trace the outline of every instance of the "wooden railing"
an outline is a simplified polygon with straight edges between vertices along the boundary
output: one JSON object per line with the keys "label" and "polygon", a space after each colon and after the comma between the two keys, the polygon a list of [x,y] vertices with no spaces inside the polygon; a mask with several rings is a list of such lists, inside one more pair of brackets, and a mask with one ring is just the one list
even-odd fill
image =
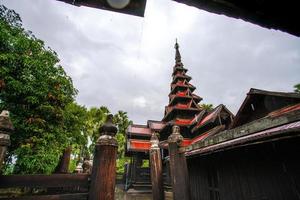
{"label": "wooden railing", "polygon": [[[118,131],[112,121],[114,116],[109,115],[105,124],[100,129],[100,136],[95,146],[95,150],[91,175],[87,174],[63,174],[41,175],[16,175],[0,176],[0,199],[34,200],[103,200],[114,200],[116,174],[115,170],[116,166],[117,150],[118,146],[117,141],[114,137]],[[5,111],[0,114],[0,170],[6,153],[7,148],[10,144],[10,135],[13,131],[13,126],[7,111]],[[10,191],[15,191],[20,190],[20,192],[10,193]]]}
{"label": "wooden railing", "polygon": [[54,174],[50,175],[18,175],[0,176],[0,188],[18,188],[35,189],[39,189],[40,192],[34,195],[32,194],[29,196],[23,193],[21,197],[11,197],[7,194],[1,197],[0,195],[0,199],[17,199],[29,199],[48,200],[60,199],[67,200],[72,199],[79,200],[87,199],[88,194],[87,194],[89,186],[89,174]]}

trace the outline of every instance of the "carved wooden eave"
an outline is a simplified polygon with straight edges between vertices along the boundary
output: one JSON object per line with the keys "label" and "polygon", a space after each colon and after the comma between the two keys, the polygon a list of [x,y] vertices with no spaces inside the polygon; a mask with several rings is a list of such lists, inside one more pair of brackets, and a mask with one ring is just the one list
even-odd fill
{"label": "carved wooden eave", "polygon": [[235,18],[250,22],[261,26],[266,28],[284,31],[296,36],[300,37],[300,30],[299,21],[300,15],[298,1],[294,1],[290,0],[286,1],[259,0],[253,1],[226,0],[174,0],[174,1],[205,10],[212,13],[224,15]]}
{"label": "carved wooden eave", "polygon": [[126,132],[126,137],[129,138],[139,138],[150,139],[151,135],[151,129],[146,126],[148,125],[144,125],[132,124],[133,125],[129,125]]}
{"label": "carved wooden eave", "polygon": [[169,104],[172,105],[178,102],[178,101],[182,101],[192,99],[194,99],[192,100],[196,102],[194,103],[199,103],[202,99],[202,98],[196,95],[192,94],[193,95],[186,95],[182,96],[176,95],[171,95],[169,96],[170,100]]}

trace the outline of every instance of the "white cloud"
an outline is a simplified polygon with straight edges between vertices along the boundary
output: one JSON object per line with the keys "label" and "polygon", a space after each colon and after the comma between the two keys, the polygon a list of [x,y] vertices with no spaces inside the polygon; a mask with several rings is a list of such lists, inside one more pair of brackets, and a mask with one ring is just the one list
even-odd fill
{"label": "white cloud", "polygon": [[137,107],[144,108],[146,108],[147,104],[145,103],[147,103],[145,97],[141,96],[139,97],[137,97],[133,99],[133,105]]}

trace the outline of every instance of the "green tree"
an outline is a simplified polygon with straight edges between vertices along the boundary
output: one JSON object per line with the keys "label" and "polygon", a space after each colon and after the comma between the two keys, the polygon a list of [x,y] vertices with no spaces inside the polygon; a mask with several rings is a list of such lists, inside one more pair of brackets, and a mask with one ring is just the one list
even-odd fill
{"label": "green tree", "polygon": [[10,111],[12,120],[16,129],[15,133],[11,136],[10,157],[16,159],[14,173],[51,173],[57,164],[60,156],[63,149],[70,144],[71,140],[66,140],[66,130],[64,124],[64,112],[67,105],[73,101],[76,91],[73,86],[71,78],[67,76],[62,67],[58,64],[59,60],[56,53],[49,48],[46,48],[43,42],[35,37],[32,33],[25,31],[22,27],[22,22],[18,14],[0,5],[0,110],[6,109]]}
{"label": "green tree", "polygon": [[[92,108],[88,110],[84,107],[79,105],[74,102],[74,98],[77,92],[72,83],[71,79],[59,64],[59,60],[56,53],[49,48],[46,48],[43,42],[35,37],[31,32],[25,31],[22,27],[22,22],[20,16],[12,10],[10,10],[3,6],[0,6],[0,110],[6,109],[10,111],[11,118],[15,127],[15,132],[11,137],[12,144],[9,149],[7,168],[10,172],[27,174],[36,173],[51,173],[58,166],[59,160],[63,161],[65,156],[70,156],[70,154],[62,154],[66,148],[72,148],[72,154],[74,159],[71,161],[73,169],[82,156],[89,155],[94,152],[94,146],[99,136],[99,128],[105,121],[107,116],[110,112],[108,108],[103,106],[99,108]],[[126,158],[124,157],[125,151],[125,133],[128,126],[131,122],[128,118],[126,112],[120,111],[114,115],[114,120],[119,130],[116,137],[119,145],[117,167],[118,172],[122,171]],[[9,160],[15,160],[14,168],[9,164]]]}
{"label": "green tree", "polygon": [[96,142],[99,137],[99,128],[105,123],[107,116],[110,112],[107,107],[103,106],[99,107],[101,108],[94,107],[90,108],[87,112],[86,125],[86,129],[87,135],[89,139],[90,143],[88,151],[89,154],[92,154],[94,151],[94,147]]}
{"label": "green tree", "polygon": [[[124,165],[127,160],[128,162],[128,158],[125,157],[125,143],[126,145],[125,134],[127,129],[130,124],[133,122],[129,120],[126,112],[122,111],[118,111],[113,117],[113,121],[116,125],[118,129],[118,131],[116,135],[116,139],[118,143],[117,167],[117,172],[119,173],[123,173],[124,171]],[[90,108],[87,112],[87,122],[86,120],[87,133],[90,139],[91,143],[89,147],[89,153],[93,153],[94,151],[94,147],[96,142],[99,137],[99,127],[100,127],[105,123],[107,115],[111,113],[110,112],[106,107],[103,106],[99,108],[94,107]]]}
{"label": "green tree", "polygon": [[208,111],[212,111],[213,109],[213,104],[206,104],[202,103],[204,104],[199,104],[199,106],[200,108]]}
{"label": "green tree", "polygon": [[118,142],[118,148],[117,167],[117,173],[124,173],[124,164],[129,161],[129,159],[125,157],[125,149],[126,141],[125,137],[126,131],[129,125],[132,124],[132,120],[131,122],[128,117],[126,112],[122,111],[118,111],[114,116],[114,122],[118,128],[118,131],[116,135],[116,138]]}
{"label": "green tree", "polygon": [[[63,115],[63,134],[65,138],[64,141],[67,146],[62,155],[60,159],[59,165],[57,166],[56,171],[61,172],[66,172],[75,170],[76,165],[80,159],[82,154],[88,154],[88,140],[86,124],[87,116],[87,110],[85,107],[81,106],[74,102],[67,104],[64,110]],[[71,155],[72,155],[71,165],[70,167],[68,161],[70,161]]]}
{"label": "green tree", "polygon": [[297,84],[293,87],[295,88],[294,91],[298,93],[300,93],[300,83],[298,84]]}

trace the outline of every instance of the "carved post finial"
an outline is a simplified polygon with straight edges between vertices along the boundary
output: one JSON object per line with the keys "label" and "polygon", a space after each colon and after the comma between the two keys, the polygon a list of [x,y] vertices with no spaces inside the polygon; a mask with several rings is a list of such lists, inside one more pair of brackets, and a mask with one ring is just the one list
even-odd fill
{"label": "carved post finial", "polygon": [[175,124],[172,128],[172,133],[168,138],[168,142],[171,143],[169,142],[177,143],[177,144],[179,147],[181,143],[183,139],[183,138],[180,133],[180,127],[176,125]]}
{"label": "carved post finial", "polygon": [[2,166],[3,162],[7,149],[7,148],[10,144],[10,136],[14,129],[13,125],[9,117],[9,112],[5,110],[3,110],[0,115],[0,169]]}
{"label": "carved post finial", "polygon": [[117,131],[117,127],[114,125],[113,120],[113,115],[111,114],[110,113],[107,117],[106,121],[103,126],[101,126],[99,130],[101,136],[102,135],[108,135],[114,137],[116,135]]}
{"label": "carved post finial", "polygon": [[158,133],[154,132],[153,132],[151,136],[150,142],[151,144],[151,149],[159,149],[158,143],[159,145],[159,140],[157,136]]}
{"label": "carved post finial", "polygon": [[172,127],[172,134],[176,135],[180,135],[180,127],[176,125]]}
{"label": "carved post finial", "polygon": [[14,130],[14,129],[13,125],[9,117],[9,111],[5,110],[3,110],[0,115],[0,131],[1,133],[10,135]]}
{"label": "carved post finial", "polygon": [[107,117],[106,121],[103,126],[102,126],[99,128],[100,136],[97,141],[98,144],[109,144],[116,145],[117,147],[117,142],[115,138],[114,137],[116,134],[118,130],[114,123],[113,122],[113,115],[109,114]]}
{"label": "carved post finial", "polygon": [[9,117],[9,111],[5,110],[3,110],[0,115],[0,116]]}

